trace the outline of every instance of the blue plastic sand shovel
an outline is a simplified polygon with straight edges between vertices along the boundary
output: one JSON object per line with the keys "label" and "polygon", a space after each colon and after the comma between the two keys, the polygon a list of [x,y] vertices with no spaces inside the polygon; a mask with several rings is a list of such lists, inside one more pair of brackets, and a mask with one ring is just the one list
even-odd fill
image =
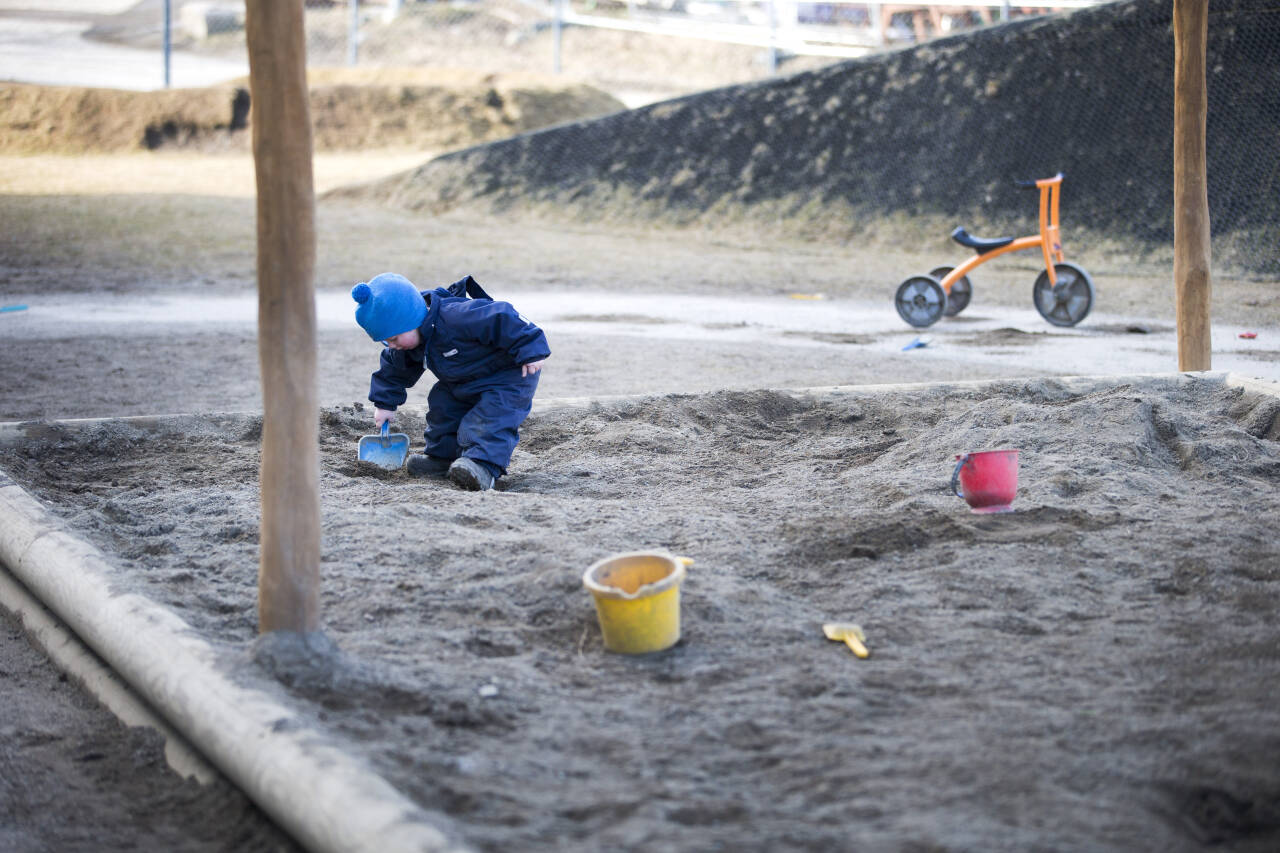
{"label": "blue plastic sand shovel", "polygon": [[398,469],[404,464],[409,448],[409,437],[403,433],[389,433],[389,421],[383,421],[380,435],[364,435],[358,442],[358,460],[368,462],[385,469],[392,470]]}

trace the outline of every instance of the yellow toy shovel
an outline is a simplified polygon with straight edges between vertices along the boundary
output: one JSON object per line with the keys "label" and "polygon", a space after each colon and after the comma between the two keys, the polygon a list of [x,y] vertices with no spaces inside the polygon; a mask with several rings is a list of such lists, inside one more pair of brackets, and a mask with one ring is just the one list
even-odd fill
{"label": "yellow toy shovel", "polygon": [[823,625],[823,630],[826,637],[831,640],[844,642],[857,657],[865,659],[870,655],[865,643],[865,634],[859,625],[852,623],[827,623]]}

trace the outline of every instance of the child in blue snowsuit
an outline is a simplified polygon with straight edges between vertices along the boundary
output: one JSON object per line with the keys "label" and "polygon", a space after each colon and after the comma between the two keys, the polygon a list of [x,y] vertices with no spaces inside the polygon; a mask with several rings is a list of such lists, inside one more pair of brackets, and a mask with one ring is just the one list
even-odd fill
{"label": "child in blue snowsuit", "polygon": [[444,475],[464,489],[488,490],[506,470],[519,437],[518,428],[530,412],[541,366],[550,353],[544,332],[517,312],[509,303],[495,301],[469,276],[447,287],[420,292],[409,280],[395,273],[384,273],[352,288],[356,321],[375,341],[385,344],[378,370],[372,374],[369,397],[375,408],[375,426],[380,428],[407,399],[407,390],[429,369],[438,380],[428,393],[424,455],[411,456],[406,467],[414,475]]}

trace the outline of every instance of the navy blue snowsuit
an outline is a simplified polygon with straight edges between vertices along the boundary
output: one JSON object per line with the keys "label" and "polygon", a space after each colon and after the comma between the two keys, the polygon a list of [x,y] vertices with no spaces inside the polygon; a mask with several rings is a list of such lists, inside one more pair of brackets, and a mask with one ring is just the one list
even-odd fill
{"label": "navy blue snowsuit", "polygon": [[383,349],[379,370],[372,374],[369,398],[377,407],[393,411],[407,399],[406,389],[413,386],[427,369],[438,378],[429,393],[425,454],[450,460],[464,455],[485,464],[496,477],[504,474],[519,437],[518,429],[529,413],[540,375],[522,376],[521,365],[547,358],[551,354],[543,331],[520,315],[509,303],[495,301],[469,276],[449,286],[422,292],[429,309],[419,331],[422,343],[414,350]]}

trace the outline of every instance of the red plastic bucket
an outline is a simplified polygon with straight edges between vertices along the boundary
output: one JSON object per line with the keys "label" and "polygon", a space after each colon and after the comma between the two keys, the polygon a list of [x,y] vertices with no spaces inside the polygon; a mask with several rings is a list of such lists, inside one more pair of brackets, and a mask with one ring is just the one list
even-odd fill
{"label": "red plastic bucket", "polygon": [[956,456],[957,463],[953,472],[951,484],[953,493],[967,502],[975,513],[1011,512],[1011,504],[1016,495],[1018,471],[1018,449],[1003,449],[968,453]]}

